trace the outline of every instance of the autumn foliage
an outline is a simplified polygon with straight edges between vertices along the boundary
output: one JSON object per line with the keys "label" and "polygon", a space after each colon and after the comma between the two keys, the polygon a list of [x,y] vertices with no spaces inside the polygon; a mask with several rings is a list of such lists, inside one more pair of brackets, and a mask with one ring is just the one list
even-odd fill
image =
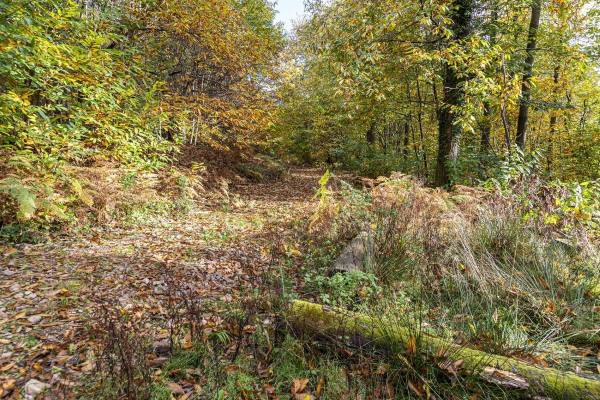
{"label": "autumn foliage", "polygon": [[215,149],[239,151],[262,141],[269,125],[274,101],[268,89],[273,79],[275,57],[283,43],[281,30],[274,25],[271,5],[263,0],[167,1],[86,1],[81,3],[52,0],[29,1],[17,0],[0,3],[0,143],[2,153],[0,195],[6,204],[0,212],[3,223],[40,217],[47,220],[66,219],[73,202],[89,203],[84,186],[70,170],[68,166],[88,166],[105,162],[125,163],[139,169],[158,169],[171,161],[182,143],[210,146]]}

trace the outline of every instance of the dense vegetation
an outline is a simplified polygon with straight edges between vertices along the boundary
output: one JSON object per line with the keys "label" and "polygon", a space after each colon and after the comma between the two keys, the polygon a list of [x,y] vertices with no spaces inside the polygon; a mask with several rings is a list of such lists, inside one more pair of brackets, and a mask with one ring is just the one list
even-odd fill
{"label": "dense vegetation", "polygon": [[281,90],[286,101],[281,111],[283,121],[278,130],[284,149],[304,161],[320,160],[375,176],[394,170],[410,172],[436,184],[473,183],[494,173],[496,162],[510,152],[515,144],[527,151],[542,150],[546,172],[556,177],[571,179],[596,179],[600,170],[598,119],[598,9],[591,2],[581,1],[391,1],[361,2],[356,1],[312,2],[306,22],[300,25],[288,56],[288,72]]}
{"label": "dense vegetation", "polygon": [[269,0],[0,0],[0,398],[199,399],[600,399],[600,4],[586,0],[305,0],[305,15],[288,34],[275,22],[276,4]]}
{"label": "dense vegetation", "polygon": [[[262,0],[224,1],[85,1],[80,3],[56,0],[12,0],[0,3],[0,134],[2,157],[0,191],[3,195],[2,224],[14,222],[15,211],[21,221],[37,216],[49,220],[66,219],[67,204],[76,201],[91,202],[68,166],[89,166],[108,160],[142,169],[158,169],[171,161],[180,144],[209,145],[221,151],[236,151],[264,140],[264,133],[270,124],[274,100],[269,90],[274,78],[275,56],[283,44],[281,29],[273,25],[274,12],[270,4]],[[16,205],[5,204],[10,197]]]}
{"label": "dense vegetation", "polygon": [[537,152],[543,156],[545,173],[565,181],[598,179],[600,152],[599,135],[598,8],[591,2],[532,1],[384,2],[309,2],[306,17],[286,44],[282,29],[274,23],[274,6],[266,0],[197,1],[81,2],[11,0],[0,4],[2,10],[0,68],[2,94],[0,119],[3,177],[0,190],[13,204],[2,207],[2,224],[39,217],[49,220],[67,220],[70,203],[92,201],[68,166],[88,166],[109,160],[139,169],[159,169],[172,162],[183,144],[238,154],[259,148],[299,162],[320,162],[374,176],[396,171],[410,172],[433,184],[445,186],[455,183],[473,184],[494,176],[501,161],[510,158],[516,144],[523,152]]}

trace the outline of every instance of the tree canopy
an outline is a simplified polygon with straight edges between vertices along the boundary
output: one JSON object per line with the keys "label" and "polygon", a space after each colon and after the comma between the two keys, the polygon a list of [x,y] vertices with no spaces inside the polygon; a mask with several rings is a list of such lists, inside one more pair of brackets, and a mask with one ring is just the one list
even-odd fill
{"label": "tree canopy", "polygon": [[289,56],[291,66],[282,89],[285,104],[281,111],[282,124],[279,131],[284,147],[304,160],[315,159],[326,160],[376,175],[394,169],[414,172],[434,183],[471,182],[489,176],[491,167],[517,144],[528,151],[543,151],[549,173],[561,178],[598,178],[599,136],[597,27],[591,21],[597,18],[598,4],[586,1],[431,1],[362,1],[340,0],[313,4],[307,19],[298,28]]}

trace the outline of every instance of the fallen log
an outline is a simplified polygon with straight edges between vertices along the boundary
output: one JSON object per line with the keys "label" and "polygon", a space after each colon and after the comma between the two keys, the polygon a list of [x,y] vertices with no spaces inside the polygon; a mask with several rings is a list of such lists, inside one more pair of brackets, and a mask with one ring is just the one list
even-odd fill
{"label": "fallen log", "polygon": [[[560,399],[600,399],[600,380],[589,379],[573,373],[560,371],[552,368],[544,368],[511,358],[492,354],[460,346],[443,339],[421,333],[420,342],[423,350],[431,355],[443,355],[452,362],[459,362],[462,370],[485,378],[495,371],[504,372],[523,379],[530,390]],[[294,326],[313,332],[334,335],[358,335],[381,347],[388,347],[392,344],[406,346],[409,340],[414,340],[414,332],[382,317],[377,318],[337,308],[332,308],[304,301],[296,300],[291,303],[288,316]]]}

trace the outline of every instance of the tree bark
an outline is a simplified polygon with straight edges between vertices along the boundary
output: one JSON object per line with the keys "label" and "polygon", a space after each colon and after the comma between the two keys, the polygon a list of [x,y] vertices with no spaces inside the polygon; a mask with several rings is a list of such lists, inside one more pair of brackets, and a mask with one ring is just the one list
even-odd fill
{"label": "tree bark", "polygon": [[526,56],[523,74],[518,119],[517,125],[516,140],[517,145],[524,150],[526,143],[527,128],[529,105],[531,97],[531,79],[533,75],[533,69],[535,52],[536,48],[537,32],[539,27],[542,3],[541,0],[533,0],[531,8],[531,16],[528,34],[528,38],[526,50]]}
{"label": "tree bark", "polygon": [[[489,153],[491,145],[490,139],[491,131],[492,120],[493,110],[489,100],[485,100],[483,106],[483,118],[481,128],[481,133],[480,150],[481,154],[486,155]],[[494,24],[498,19],[498,11],[496,7],[494,7],[490,15],[492,28],[490,34],[490,46],[493,47],[495,46],[497,38],[497,34],[496,29]],[[497,71],[492,71],[493,74]]]}
{"label": "tree bark", "polygon": [[405,164],[406,163],[408,159],[409,147],[409,128],[410,130],[409,120],[407,116],[405,119],[404,125],[403,146],[402,153]]}
{"label": "tree bark", "polygon": [[[422,333],[418,337],[419,349],[432,356],[443,354],[450,362],[462,362],[461,370],[488,380],[490,371],[507,371],[524,381],[531,392],[541,392],[554,398],[569,399],[600,399],[600,381],[585,378],[573,373],[560,371],[552,368],[544,368],[511,358],[492,354],[460,346],[449,341]],[[362,338],[361,342],[368,342],[382,347],[395,348],[399,345],[406,348],[409,341],[413,343],[417,340],[415,331],[401,326],[383,317],[373,317],[336,308],[334,309],[317,304],[296,300],[291,303],[289,319],[295,327],[325,335],[341,335]]]}
{"label": "tree bark", "polygon": [[491,132],[491,128],[492,108],[489,101],[484,102],[483,119],[481,129],[481,134],[480,151],[483,155],[489,153],[491,145],[490,138]]}
{"label": "tree bark", "polygon": [[502,67],[503,87],[503,91],[501,100],[500,111],[504,132],[505,143],[507,151],[508,151],[510,155],[511,148],[511,144],[510,125],[508,118],[507,111],[507,107],[508,93],[506,88],[507,86],[507,81],[506,64],[505,59],[503,54],[502,59]]}
{"label": "tree bark", "polygon": [[[549,128],[548,150],[547,159],[547,169],[550,170],[553,162],[554,142],[556,134],[556,127],[557,119],[556,110],[552,110],[550,115]],[[560,67],[556,66],[554,69],[553,80],[553,100],[555,103],[558,102],[557,93],[558,89],[558,85],[560,74]]]}
{"label": "tree bark", "polygon": [[[463,98],[463,93],[462,84],[466,78],[460,77],[456,70],[447,63],[444,64],[444,71],[443,104],[439,112],[438,119],[438,151],[435,182],[437,186],[448,186],[451,182],[451,166],[457,161],[459,152],[460,127],[456,123],[456,108],[462,104]],[[458,41],[467,38],[473,29],[471,23],[474,6],[474,0],[457,0],[454,5],[454,9],[452,13],[452,25],[451,29],[453,33],[451,40]]]}
{"label": "tree bark", "polygon": [[425,145],[425,140],[423,127],[422,114],[422,99],[419,81],[418,76],[416,82],[418,102],[418,107],[417,118],[419,130],[420,145],[422,154],[424,175],[427,180],[428,174],[428,168],[427,155]]}
{"label": "tree bark", "polygon": [[369,127],[369,128],[366,133],[366,140],[369,145],[373,145],[375,142],[375,122],[372,122]]}

